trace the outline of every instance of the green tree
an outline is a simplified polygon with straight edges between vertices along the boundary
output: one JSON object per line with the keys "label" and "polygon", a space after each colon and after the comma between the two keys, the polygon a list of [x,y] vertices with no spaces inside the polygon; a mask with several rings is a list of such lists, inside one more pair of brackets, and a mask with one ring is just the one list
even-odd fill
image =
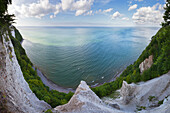
{"label": "green tree", "polygon": [[8,30],[11,28],[9,27],[13,22],[14,24],[14,18],[13,20],[14,15],[13,14],[11,15],[8,14],[8,10],[6,9],[8,9],[8,5],[11,4],[12,4],[12,0],[0,0],[0,26],[2,34],[3,32]]}
{"label": "green tree", "polygon": [[164,7],[165,11],[164,16],[163,17],[165,22],[161,24],[163,25],[161,26],[166,26],[170,25],[170,0],[167,0],[166,3],[166,7]]}

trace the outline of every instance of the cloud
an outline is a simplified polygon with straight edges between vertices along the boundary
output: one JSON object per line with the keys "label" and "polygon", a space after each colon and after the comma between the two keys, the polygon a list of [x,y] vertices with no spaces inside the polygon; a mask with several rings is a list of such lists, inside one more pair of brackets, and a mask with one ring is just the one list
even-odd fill
{"label": "cloud", "polygon": [[93,11],[91,10],[89,11],[84,15],[93,15]]}
{"label": "cloud", "polygon": [[129,20],[129,18],[127,17],[123,17],[122,20]]}
{"label": "cloud", "polygon": [[137,8],[137,4],[133,4],[135,5],[130,6],[128,10],[128,11],[133,10]]}
{"label": "cloud", "polygon": [[50,15],[51,20],[53,17],[54,19],[54,15]]}
{"label": "cloud", "polygon": [[[77,16],[81,15],[90,10],[92,5],[93,5],[94,0],[80,0],[75,2],[74,2],[71,8],[71,10],[76,10],[76,12],[75,16]],[[66,0],[66,1],[67,1],[68,0]]]}
{"label": "cloud", "polygon": [[162,7],[163,7],[162,5],[158,3],[151,7],[142,7],[139,9],[137,9],[137,12],[133,14],[132,19],[133,19],[133,23],[134,22],[137,24],[147,24],[145,23],[149,24],[147,23],[154,24],[160,24],[163,20],[162,15],[163,17],[163,12]]}
{"label": "cloud", "polygon": [[9,7],[9,11],[10,13],[14,13],[17,17],[29,17],[42,18],[44,16],[48,15],[52,13],[54,18],[58,13],[59,13],[63,11],[73,11],[75,12],[75,16],[78,16],[83,14],[87,12],[91,9],[91,7],[93,4],[94,0],[60,0],[62,1],[56,4],[52,4],[48,1],[50,0],[39,0],[39,1],[28,4],[18,4],[10,5]]}
{"label": "cloud", "polygon": [[110,8],[102,11],[104,12],[102,13],[107,13],[112,11],[113,9],[114,8]]}
{"label": "cloud", "polygon": [[121,14],[117,11],[110,17],[113,19],[119,18],[119,17],[123,15]]}
{"label": "cloud", "polygon": [[102,10],[100,9],[95,12],[97,14],[102,12]]}
{"label": "cloud", "polygon": [[74,0],[61,0],[61,5],[63,10],[65,11],[71,8],[74,2]]}

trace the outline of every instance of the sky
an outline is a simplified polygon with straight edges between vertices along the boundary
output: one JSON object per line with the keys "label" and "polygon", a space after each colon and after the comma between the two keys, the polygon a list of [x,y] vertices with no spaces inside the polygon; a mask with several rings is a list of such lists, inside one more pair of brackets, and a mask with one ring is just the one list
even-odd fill
{"label": "sky", "polygon": [[165,0],[13,0],[11,5],[9,5],[8,10],[10,14],[15,14],[16,18],[16,26],[104,26],[108,27],[117,26],[160,26],[160,24],[163,20],[162,16],[164,12]]}

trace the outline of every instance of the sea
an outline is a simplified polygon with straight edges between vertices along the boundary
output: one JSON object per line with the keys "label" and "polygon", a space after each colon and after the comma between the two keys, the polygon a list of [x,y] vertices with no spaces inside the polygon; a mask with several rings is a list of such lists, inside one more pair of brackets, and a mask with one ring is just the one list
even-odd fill
{"label": "sea", "polygon": [[24,39],[22,45],[26,51],[28,56],[34,65],[40,69],[47,78],[57,85],[66,88],[76,88],[81,80],[86,81],[89,86],[95,86],[107,82],[111,81],[114,77],[120,73],[129,65],[134,63],[149,43],[151,41],[151,37],[156,34],[160,27],[53,27],[49,26],[41,27],[21,26],[17,27]]}

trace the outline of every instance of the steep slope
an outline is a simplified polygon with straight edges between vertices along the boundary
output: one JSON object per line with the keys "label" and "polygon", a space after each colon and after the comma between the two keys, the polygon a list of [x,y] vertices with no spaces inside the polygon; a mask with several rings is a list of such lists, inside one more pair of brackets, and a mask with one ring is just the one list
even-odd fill
{"label": "steep slope", "polygon": [[[150,43],[142,53],[139,58],[135,61],[133,65],[128,66],[123,72],[114,82],[106,83],[105,84],[95,88],[92,88],[93,91],[100,97],[108,96],[109,95],[113,93],[114,93],[114,91],[120,88],[121,88],[123,80],[126,81],[128,82],[126,83],[132,83],[132,82],[136,83],[142,81],[146,81],[160,76],[164,74],[169,72],[170,68],[170,45],[170,26],[165,26],[167,27],[162,27],[156,34],[156,35],[152,37],[152,39]],[[148,56],[152,56],[151,61],[149,68],[146,68],[145,72],[144,70],[140,71],[141,66],[139,65],[144,61],[148,61],[146,60],[150,57]]]}
{"label": "steep slope", "polygon": [[[144,113],[156,113],[154,112],[161,113],[166,113],[170,112],[170,72],[166,74],[165,74],[160,77],[150,80],[144,83],[143,82],[137,85],[135,84],[127,84],[124,80],[121,90],[117,90],[120,92],[120,98],[113,99],[109,98],[105,99],[103,101],[92,91],[86,83],[86,82],[83,81],[82,80],[75,93],[68,103],[64,105],[58,106],[54,109],[55,112],[68,113],[119,113],[133,113],[142,110],[141,112]],[[159,107],[159,102],[164,100],[163,104]],[[152,100],[149,98],[153,98]]]}
{"label": "steep slope", "polygon": [[[170,97],[170,72],[166,74],[165,74],[160,77],[150,80],[146,82],[143,82],[136,84],[133,83],[128,85],[126,81],[123,81],[122,88],[116,92],[119,92],[120,94],[119,98],[113,99],[106,97],[103,100],[107,103],[111,104],[115,104],[119,105],[121,110],[126,111],[132,112],[137,111],[144,109],[147,110],[144,112],[148,111],[152,110],[152,109],[157,107],[162,103],[164,99],[165,101],[168,96]],[[166,112],[166,110],[170,112],[170,105],[168,105],[167,108],[168,109],[162,108],[162,111],[165,110]],[[164,112],[160,112],[163,113],[165,113]]]}
{"label": "steep slope", "polygon": [[28,84],[25,80],[23,76],[23,74],[17,60],[14,49],[13,45],[9,36],[8,32],[6,32],[0,36],[0,93],[3,97],[4,101],[3,102],[5,103],[0,103],[3,105],[1,111],[2,112],[8,112],[3,109],[9,110],[7,111],[10,112],[19,112],[36,113],[40,113],[52,107],[45,102],[44,101],[40,101],[30,89]]}
{"label": "steep slope", "polygon": [[67,103],[70,99],[73,94],[74,93],[70,92],[68,94],[60,92],[56,90],[51,90],[43,83],[41,79],[37,74],[37,72],[35,68],[33,68],[34,66],[30,60],[27,56],[25,51],[23,47],[22,46],[20,41],[22,41],[22,37],[20,33],[17,29],[14,28],[15,30],[16,31],[12,34],[15,35],[15,39],[13,35],[11,34],[9,34],[11,40],[14,47],[15,52],[17,59],[22,71],[24,78],[29,85],[30,88],[35,94],[38,98],[38,99],[43,100],[49,104],[53,107],[57,107],[55,106],[60,105]]}
{"label": "steep slope", "polygon": [[59,112],[70,113],[96,113],[94,112],[99,113],[124,113],[107,105],[103,102],[102,101],[89,87],[86,83],[87,82],[81,81],[81,82],[77,89],[76,90],[75,94],[73,96],[67,104],[60,106],[56,107],[54,110]]}

